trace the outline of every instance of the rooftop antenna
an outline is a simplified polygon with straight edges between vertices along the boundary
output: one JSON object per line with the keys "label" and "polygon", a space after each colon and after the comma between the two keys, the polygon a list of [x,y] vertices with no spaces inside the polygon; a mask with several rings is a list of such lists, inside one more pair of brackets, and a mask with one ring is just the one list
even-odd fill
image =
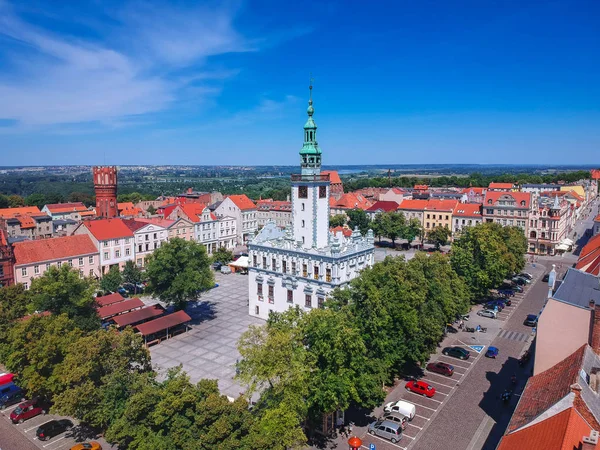
{"label": "rooftop antenna", "polygon": [[309,93],[309,103],[312,104],[312,92],[314,79],[312,75],[312,72],[310,72],[310,76]]}

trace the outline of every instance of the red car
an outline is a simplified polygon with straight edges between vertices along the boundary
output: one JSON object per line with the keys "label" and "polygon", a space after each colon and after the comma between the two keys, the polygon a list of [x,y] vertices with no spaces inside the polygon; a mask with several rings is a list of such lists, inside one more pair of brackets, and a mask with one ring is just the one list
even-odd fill
{"label": "red car", "polygon": [[409,381],[405,387],[408,391],[411,391],[417,394],[424,395],[430,398],[434,396],[435,392],[435,388],[426,383],[422,381]]}
{"label": "red car", "polygon": [[435,363],[430,363],[425,367],[428,371],[437,373],[446,376],[452,376],[454,372],[454,368],[452,365],[441,362],[433,362]]}
{"label": "red car", "polygon": [[47,410],[47,407],[37,400],[33,400],[27,401],[20,404],[11,412],[10,417],[11,421],[15,424],[17,423],[21,423],[26,420],[41,414],[45,414]]}

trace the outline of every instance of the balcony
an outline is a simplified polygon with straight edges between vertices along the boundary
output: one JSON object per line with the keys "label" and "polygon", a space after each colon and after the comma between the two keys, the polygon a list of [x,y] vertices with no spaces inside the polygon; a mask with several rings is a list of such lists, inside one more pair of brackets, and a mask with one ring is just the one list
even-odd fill
{"label": "balcony", "polygon": [[302,181],[309,182],[325,182],[330,180],[330,174],[308,175],[296,174],[292,174],[291,177],[291,181],[294,182]]}

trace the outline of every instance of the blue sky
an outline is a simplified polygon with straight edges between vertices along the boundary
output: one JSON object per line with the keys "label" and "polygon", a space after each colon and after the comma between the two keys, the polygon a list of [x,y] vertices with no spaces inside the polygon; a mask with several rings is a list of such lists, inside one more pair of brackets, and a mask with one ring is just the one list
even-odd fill
{"label": "blue sky", "polygon": [[345,0],[320,2],[267,1],[165,2],[95,0],[71,2],[30,0],[23,2],[0,0],[0,165],[75,164],[297,164],[311,72],[314,78],[315,117],[325,164],[482,163],[596,164],[600,153],[600,4],[597,0],[376,1]]}

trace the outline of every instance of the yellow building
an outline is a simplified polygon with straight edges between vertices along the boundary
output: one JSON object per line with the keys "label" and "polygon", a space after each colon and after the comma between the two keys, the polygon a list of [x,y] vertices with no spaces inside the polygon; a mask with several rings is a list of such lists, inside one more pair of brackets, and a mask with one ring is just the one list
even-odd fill
{"label": "yellow building", "polygon": [[587,201],[585,188],[581,185],[568,185],[566,186],[561,186],[560,191],[562,192],[566,192],[573,191]]}
{"label": "yellow building", "polygon": [[423,216],[423,225],[425,233],[426,233],[435,227],[440,226],[444,227],[451,231],[452,231],[452,223],[453,211],[459,201],[455,200],[447,200],[429,199],[424,209]]}

